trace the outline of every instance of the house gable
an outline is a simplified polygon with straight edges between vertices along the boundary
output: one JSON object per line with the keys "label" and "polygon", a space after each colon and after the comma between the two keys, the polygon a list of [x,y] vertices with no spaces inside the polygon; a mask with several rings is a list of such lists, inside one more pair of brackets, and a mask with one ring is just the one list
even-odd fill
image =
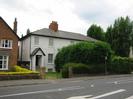
{"label": "house gable", "polygon": [[8,24],[4,21],[2,17],[0,17],[0,39],[3,38],[4,39],[5,38],[9,39],[16,38],[18,41],[19,39],[19,38],[17,34],[12,30]]}
{"label": "house gable", "polygon": [[39,51],[45,56],[45,54],[41,48],[37,48],[31,53],[31,57],[32,56],[36,55]]}
{"label": "house gable", "polygon": [[0,40],[1,44],[0,49],[0,55],[2,58],[6,56],[8,68],[5,69],[10,70],[10,68],[13,68],[11,67],[17,65],[18,53],[18,42],[19,38],[16,33],[12,30],[6,22],[0,17]]}

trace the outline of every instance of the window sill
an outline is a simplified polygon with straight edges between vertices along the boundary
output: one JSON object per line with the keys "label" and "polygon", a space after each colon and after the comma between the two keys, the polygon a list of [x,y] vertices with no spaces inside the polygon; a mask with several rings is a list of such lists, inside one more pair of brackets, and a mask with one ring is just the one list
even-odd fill
{"label": "window sill", "polygon": [[2,49],[12,49],[12,48],[0,47]]}
{"label": "window sill", "polygon": [[8,68],[0,68],[0,70],[8,70]]}
{"label": "window sill", "polygon": [[48,63],[48,65],[54,65],[54,63]]}

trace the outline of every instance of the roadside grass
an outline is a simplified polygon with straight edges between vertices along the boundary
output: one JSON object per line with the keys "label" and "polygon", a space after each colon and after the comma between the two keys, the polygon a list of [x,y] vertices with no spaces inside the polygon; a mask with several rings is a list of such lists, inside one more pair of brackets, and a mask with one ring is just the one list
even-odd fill
{"label": "roadside grass", "polygon": [[46,79],[61,79],[62,78],[61,73],[53,72],[47,72],[45,76]]}

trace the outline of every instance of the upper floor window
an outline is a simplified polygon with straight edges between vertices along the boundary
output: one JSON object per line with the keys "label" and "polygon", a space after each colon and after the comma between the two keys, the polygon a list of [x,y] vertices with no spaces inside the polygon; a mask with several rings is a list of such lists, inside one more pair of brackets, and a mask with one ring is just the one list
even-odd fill
{"label": "upper floor window", "polygon": [[49,38],[49,46],[53,46],[54,44],[53,38]]}
{"label": "upper floor window", "polygon": [[9,40],[4,39],[0,40],[0,48],[12,48],[12,40]]}
{"label": "upper floor window", "polygon": [[72,44],[74,44],[74,41],[72,40],[69,42]]}
{"label": "upper floor window", "polygon": [[34,43],[35,45],[39,45],[39,38],[40,37],[36,36],[34,38]]}

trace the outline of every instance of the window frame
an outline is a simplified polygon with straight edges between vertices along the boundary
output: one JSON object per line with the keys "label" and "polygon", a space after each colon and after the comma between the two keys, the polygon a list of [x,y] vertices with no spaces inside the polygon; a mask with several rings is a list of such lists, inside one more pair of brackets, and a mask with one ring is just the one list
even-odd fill
{"label": "window frame", "polygon": [[3,39],[1,39],[0,42],[0,48],[11,49],[12,49],[13,44],[13,40]]}
{"label": "window frame", "polygon": [[[53,64],[54,60],[53,62],[54,58],[54,54],[53,53],[49,53],[48,56],[48,64]],[[51,55],[53,56],[50,56]]]}
{"label": "window frame", "polygon": [[[5,55],[0,55],[0,57],[2,57],[0,60],[0,62],[3,64],[0,64],[1,66],[0,70],[8,70],[8,64],[9,56]],[[5,57],[6,57],[6,58],[5,59]]]}
{"label": "window frame", "polygon": [[71,40],[70,43],[73,44],[75,43],[74,40]]}
{"label": "window frame", "polygon": [[53,46],[54,44],[54,39],[53,38],[49,38],[49,46]]}
{"label": "window frame", "polygon": [[34,38],[34,43],[35,45],[39,45],[39,38],[40,37],[36,36]]}

